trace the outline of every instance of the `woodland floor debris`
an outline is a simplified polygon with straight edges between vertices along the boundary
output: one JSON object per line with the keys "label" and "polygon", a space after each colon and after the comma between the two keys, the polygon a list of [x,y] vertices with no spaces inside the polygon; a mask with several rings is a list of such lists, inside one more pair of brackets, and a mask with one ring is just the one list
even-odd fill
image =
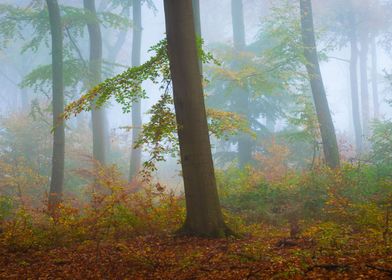
{"label": "woodland floor debris", "polygon": [[248,237],[241,239],[205,239],[169,236],[157,236],[148,235],[133,238],[125,241],[106,241],[96,246],[95,242],[90,241],[74,245],[68,248],[60,248],[33,250],[28,250],[24,252],[11,252],[5,248],[0,248],[0,279],[184,279],[318,279],[391,279],[392,263],[392,254],[366,248],[366,240],[362,243],[358,238],[341,251],[324,250],[316,245],[310,247],[308,241],[299,239],[295,246],[285,247],[276,247],[280,237]]}

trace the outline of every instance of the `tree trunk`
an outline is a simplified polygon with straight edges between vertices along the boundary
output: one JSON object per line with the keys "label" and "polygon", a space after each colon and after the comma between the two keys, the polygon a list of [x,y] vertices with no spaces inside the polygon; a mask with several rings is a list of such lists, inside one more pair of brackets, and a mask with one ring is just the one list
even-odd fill
{"label": "tree trunk", "polygon": [[370,119],[369,104],[369,99],[368,76],[367,70],[368,56],[369,42],[368,33],[368,29],[365,22],[360,29],[360,47],[361,45],[360,54],[360,72],[361,96],[362,118],[363,131],[364,139],[364,148],[367,149],[367,145],[369,134],[369,123]]}
{"label": "tree trunk", "polygon": [[355,20],[352,14],[351,23],[350,45],[351,47],[350,71],[351,94],[352,110],[352,114],[354,130],[355,139],[356,147],[356,153],[357,155],[361,154],[362,150],[362,132],[360,112],[359,104],[358,87],[358,71],[357,73],[358,65],[358,48],[356,31],[357,31]]}
{"label": "tree trunk", "polygon": [[[242,0],[232,0],[231,3],[232,18],[233,38],[234,48],[237,53],[244,51],[246,45],[245,34],[245,30]],[[247,165],[252,162],[252,150],[253,142],[250,135],[246,133],[238,133],[238,163],[240,168],[243,168]],[[247,89],[242,88],[238,87],[235,91],[234,99],[235,99],[236,112],[240,115],[247,121],[248,125],[250,125],[249,107],[249,93]],[[233,68],[238,70],[238,63],[234,63]]]}
{"label": "tree trunk", "polygon": [[374,119],[379,119],[379,103],[378,82],[378,67],[377,54],[376,35],[372,36],[371,46],[372,66],[372,85],[373,103],[374,115]]}
{"label": "tree trunk", "polygon": [[198,66],[198,58],[192,4],[192,0],[164,0],[167,40],[171,74],[173,85],[173,93],[178,131],[183,179],[184,183],[186,203],[186,219],[180,233],[189,235],[215,237],[223,236],[230,233],[224,222],[219,201],[214,171],[204,100],[200,70]]}
{"label": "tree trunk", "polygon": [[201,27],[200,10],[200,4],[199,0],[192,0],[193,9],[195,24],[195,31],[197,36],[201,37]]}
{"label": "tree trunk", "polygon": [[63,70],[63,36],[61,19],[59,7],[57,0],[46,0],[48,8],[52,43],[52,76],[53,86],[52,84],[53,96],[52,102],[53,108],[53,125],[54,129],[53,140],[53,144],[52,167],[48,205],[49,211],[53,212],[61,202],[64,182],[64,169],[65,147],[65,126],[61,116],[64,112],[64,93]]}
{"label": "tree trunk", "polygon": [[[141,101],[139,100],[132,104],[132,147],[130,163],[130,170],[129,177],[130,181],[134,179],[138,174],[140,170],[141,164],[141,157],[142,153],[141,148],[134,149],[133,147],[135,146],[140,134],[142,126],[141,105]],[[132,66],[134,67],[140,65],[141,48],[142,32],[142,21],[141,4],[141,0],[133,0],[133,33],[132,56]]]}
{"label": "tree trunk", "polygon": [[[201,29],[200,7],[200,3],[199,0],[192,0],[193,12],[194,15],[195,29],[196,36],[201,39],[202,38]],[[199,66],[202,79],[203,79],[203,65],[201,60],[199,57]]]}
{"label": "tree trunk", "polygon": [[312,9],[311,0],[300,0],[302,36],[304,47],[304,54],[307,61],[306,66],[311,86],[315,106],[320,129],[326,163],[330,168],[337,168],[340,164],[339,154],[336,136],[334,127],[322,78],[318,58],[314,32]]}
{"label": "tree trunk", "polygon": [[[102,38],[99,23],[96,15],[95,0],[83,0],[84,7],[90,14],[95,19],[87,24],[90,44],[90,54],[89,73],[90,77],[89,82],[90,82],[89,87],[92,88],[101,82],[102,77]],[[106,162],[106,151],[108,143],[107,138],[108,138],[106,118],[104,108],[92,108],[92,122],[93,144],[93,158],[101,164],[104,165]]]}

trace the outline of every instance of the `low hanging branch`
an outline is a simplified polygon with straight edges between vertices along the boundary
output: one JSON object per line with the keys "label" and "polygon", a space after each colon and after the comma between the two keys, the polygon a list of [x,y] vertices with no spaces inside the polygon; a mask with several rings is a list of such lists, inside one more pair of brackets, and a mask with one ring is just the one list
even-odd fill
{"label": "low hanging branch", "polygon": [[[144,147],[142,148],[150,154],[150,158],[143,164],[144,168],[141,172],[142,177],[148,181],[152,172],[156,171],[156,162],[165,161],[165,155],[169,155],[173,156],[178,155],[178,150],[177,127],[173,105],[173,100],[170,92],[171,84],[171,80],[169,63],[166,40],[163,40],[149,50],[155,53],[149,60],[140,66],[133,67],[114,77],[106,80],[93,88],[79,99],[71,103],[67,106],[63,117],[67,119],[84,111],[90,111],[93,103],[100,108],[112,98],[122,105],[123,113],[129,113],[132,107],[132,103],[142,98],[146,98],[146,92],[141,86],[142,82],[148,80],[160,85],[160,89],[164,91],[157,103],[148,112],[151,116],[150,121],[143,125],[143,131],[134,148]],[[219,138],[226,138],[241,131],[247,133],[251,133],[247,127],[245,120],[240,116],[234,113],[208,109],[207,113],[209,120],[210,133]],[[199,55],[203,63],[218,63],[209,52],[208,54],[201,49],[202,41],[199,39]]]}

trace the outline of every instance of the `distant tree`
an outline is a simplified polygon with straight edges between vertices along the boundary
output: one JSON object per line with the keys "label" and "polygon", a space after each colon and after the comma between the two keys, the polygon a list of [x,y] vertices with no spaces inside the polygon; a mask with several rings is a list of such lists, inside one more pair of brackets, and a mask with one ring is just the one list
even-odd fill
{"label": "distant tree", "polygon": [[164,0],[166,27],[171,76],[173,83],[174,106],[176,113],[183,179],[184,183],[186,202],[186,220],[180,232],[191,235],[217,237],[231,233],[224,222],[219,201],[213,165],[203,93],[200,71],[198,64],[198,52],[196,46],[195,28],[192,7],[192,0]]}
{"label": "distant tree", "polygon": [[362,122],[363,126],[363,132],[365,139],[365,144],[369,136],[370,122],[370,112],[369,97],[368,74],[368,64],[369,42],[369,27],[368,22],[365,18],[367,13],[369,9],[369,3],[367,0],[363,0],[361,4],[359,11],[359,19],[360,17],[359,26],[359,36],[360,50],[359,54],[360,68],[360,85]]}
{"label": "distant tree", "polygon": [[351,93],[352,113],[354,130],[356,153],[359,154],[362,152],[363,145],[361,120],[360,111],[359,99],[358,82],[358,42],[357,35],[358,31],[357,22],[358,18],[352,4],[349,0],[348,21],[348,26],[347,30],[349,30],[348,35],[349,38],[351,55],[350,60],[350,81]]}
{"label": "distant tree", "polygon": [[372,86],[373,104],[374,116],[373,114],[374,119],[379,119],[380,115],[379,95],[378,82],[378,56],[376,38],[376,34],[373,34],[371,40],[371,76]]}
{"label": "distant tree", "polygon": [[53,107],[53,125],[54,129],[53,144],[52,169],[49,196],[49,210],[53,211],[58,206],[61,201],[64,181],[64,168],[65,146],[65,129],[64,122],[61,116],[64,112],[64,95],[63,72],[63,36],[61,19],[59,6],[57,0],[46,0],[48,8],[50,27],[52,42],[52,85],[53,97],[52,101]]}
{"label": "distant tree", "polygon": [[[238,56],[242,52],[244,52],[246,47],[245,34],[245,27],[243,9],[243,5],[242,0],[232,0],[231,3],[232,19],[233,37],[234,49]],[[251,163],[252,157],[252,153],[254,142],[250,134],[248,133],[241,133],[238,137],[238,161],[239,167],[244,168],[247,164]],[[235,104],[235,111],[247,121],[250,126],[250,121],[249,100],[250,96],[249,91],[246,86],[242,86],[234,89],[236,93],[233,97]],[[234,69],[238,68],[238,65],[233,65]]]}
{"label": "distant tree", "polygon": [[[141,166],[141,158],[142,152],[141,147],[134,148],[140,136],[142,126],[141,105],[141,100],[139,99],[133,103],[132,108],[132,147],[130,163],[129,179],[131,180],[135,178],[138,174],[140,170]],[[142,4],[142,0],[133,0],[132,4],[133,14],[133,30],[132,53],[132,67],[140,66],[140,62],[142,37],[142,14],[141,10]]]}
{"label": "distant tree", "polygon": [[306,66],[311,86],[315,106],[320,129],[326,163],[329,167],[334,168],[339,167],[340,163],[337,141],[334,127],[322,78],[318,58],[315,38],[313,20],[312,7],[311,0],[300,0],[301,21],[302,37],[304,48],[304,53],[306,61]]}
{"label": "distant tree", "polygon": [[[102,78],[102,37],[99,22],[97,16],[95,4],[95,0],[84,0],[83,3],[90,19],[87,24],[89,34],[90,44],[89,78],[89,87],[91,88],[99,84]],[[102,108],[93,108],[92,113],[93,150],[93,158],[102,164],[106,163],[106,151],[108,144],[106,140],[108,136],[105,117],[106,119],[105,110]]]}

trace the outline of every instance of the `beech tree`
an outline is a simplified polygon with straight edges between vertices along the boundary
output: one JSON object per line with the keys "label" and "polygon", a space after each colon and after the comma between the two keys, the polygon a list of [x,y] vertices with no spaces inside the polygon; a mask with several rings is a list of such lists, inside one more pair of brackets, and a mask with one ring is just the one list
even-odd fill
{"label": "beech tree", "polygon": [[182,170],[185,191],[186,205],[186,219],[180,233],[191,235],[217,237],[227,235],[231,233],[224,222],[219,201],[215,177],[204,101],[202,84],[199,66],[193,13],[192,0],[164,0],[164,4],[168,50],[171,76],[173,84],[174,105],[176,114]]}
{"label": "beech tree", "polygon": [[[360,49],[359,53],[360,69],[360,81],[361,107],[363,130],[363,134],[365,138],[365,142],[366,143],[369,136],[370,122],[369,94],[368,77],[368,69],[367,71],[368,64],[369,42],[369,37],[368,22],[364,20],[364,13],[368,12],[369,3],[365,0],[362,7],[361,16],[361,20],[359,26],[359,37]],[[365,148],[367,145],[365,144]]]}
{"label": "beech tree", "polygon": [[[234,49],[238,54],[244,51],[246,46],[245,35],[245,28],[243,10],[243,5],[242,0],[231,0],[232,21],[233,37]],[[243,168],[252,161],[252,147],[253,143],[251,137],[248,133],[241,133],[238,136],[238,161],[239,167]],[[234,97],[236,104],[236,111],[250,126],[249,115],[249,93],[247,89],[239,86],[235,89],[236,93]],[[238,67],[237,65],[233,65],[234,69]]]}
{"label": "beech tree", "polygon": [[61,201],[64,181],[64,169],[65,147],[65,129],[64,122],[62,119],[62,115],[64,112],[64,93],[63,70],[63,36],[61,19],[59,6],[57,0],[46,0],[49,14],[50,27],[52,43],[52,91],[53,95],[52,99],[53,111],[53,147],[52,164],[49,197],[49,210],[52,211],[56,208]]}
{"label": "beech tree", "polygon": [[[95,3],[95,0],[84,0],[83,2],[85,10],[88,12],[91,19],[87,24],[89,36],[90,46],[89,76],[89,87],[92,88],[101,82],[102,76],[102,37],[98,19],[97,18]],[[96,108],[92,107],[92,121],[93,143],[93,158],[102,164],[106,164],[106,150],[109,143],[107,143],[107,133],[105,110],[102,108]]]}
{"label": "beech tree", "polygon": [[358,43],[357,34],[358,30],[357,25],[357,16],[353,7],[353,6],[350,0],[349,3],[350,7],[348,16],[349,20],[349,38],[351,54],[350,61],[350,79],[351,91],[352,113],[355,139],[356,147],[356,153],[359,154],[362,152],[362,147],[363,143],[362,138],[362,130],[360,112],[359,96],[358,83],[358,52]]}
{"label": "beech tree", "polygon": [[300,0],[301,22],[302,39],[304,47],[304,54],[306,61],[306,68],[308,73],[318,120],[320,128],[324,154],[327,165],[332,168],[339,167],[340,163],[337,141],[334,127],[322,78],[317,54],[317,50],[314,31],[312,8],[311,0]]}
{"label": "beech tree", "polygon": [[[141,106],[141,100],[139,99],[133,103],[132,108],[132,147],[130,163],[129,179],[132,180],[139,172],[141,165],[141,147],[135,148],[135,146],[140,134],[142,125]],[[132,67],[140,66],[141,47],[142,33],[142,18],[141,7],[142,5],[141,0],[133,0],[132,4],[133,6],[133,31],[132,54]]]}

